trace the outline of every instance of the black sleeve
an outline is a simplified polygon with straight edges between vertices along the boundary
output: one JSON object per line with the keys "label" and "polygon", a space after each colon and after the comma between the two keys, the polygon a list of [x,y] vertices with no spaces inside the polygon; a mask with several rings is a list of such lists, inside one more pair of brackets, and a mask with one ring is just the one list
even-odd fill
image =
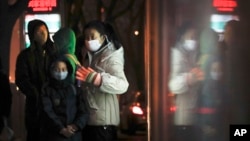
{"label": "black sleeve", "polygon": [[87,105],[86,97],[84,95],[83,90],[82,92],[81,88],[77,88],[77,112],[76,119],[75,117],[74,123],[80,130],[84,128],[87,122],[89,117],[89,113]]}
{"label": "black sleeve", "polygon": [[0,116],[7,117],[9,117],[11,109],[12,99],[12,93],[10,87],[10,83],[7,75],[2,72],[0,72]]}
{"label": "black sleeve", "polygon": [[26,96],[33,97],[37,98],[39,96],[39,92],[35,86],[30,82],[31,78],[30,78],[28,66],[27,54],[26,52],[22,52],[18,55],[16,63],[15,77],[16,79],[15,82],[16,84],[22,92],[22,93],[26,95]]}

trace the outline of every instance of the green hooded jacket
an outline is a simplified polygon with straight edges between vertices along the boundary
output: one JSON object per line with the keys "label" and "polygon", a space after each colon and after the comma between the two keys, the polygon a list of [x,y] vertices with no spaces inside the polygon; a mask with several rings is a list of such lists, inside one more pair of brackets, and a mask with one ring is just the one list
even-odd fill
{"label": "green hooded jacket", "polygon": [[76,39],[75,34],[72,29],[64,27],[64,28],[59,29],[54,35],[53,37],[54,43],[58,50],[59,55],[65,54],[73,68],[73,72],[69,78],[69,81],[73,83],[75,83],[75,79],[76,65],[78,61],[75,55],[75,53]]}
{"label": "green hooded jacket", "polygon": [[198,64],[201,66],[202,70],[206,71],[205,68],[207,60],[212,56],[216,55],[216,57],[219,53],[219,50],[218,45],[219,37],[215,31],[213,29],[209,28],[205,28],[201,33],[200,40],[200,58]]}

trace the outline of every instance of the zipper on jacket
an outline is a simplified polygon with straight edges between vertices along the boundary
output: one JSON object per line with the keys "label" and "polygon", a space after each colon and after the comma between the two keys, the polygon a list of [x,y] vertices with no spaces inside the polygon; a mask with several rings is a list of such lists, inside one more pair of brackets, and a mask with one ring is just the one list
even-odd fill
{"label": "zipper on jacket", "polygon": [[46,50],[43,50],[43,58],[46,54]]}

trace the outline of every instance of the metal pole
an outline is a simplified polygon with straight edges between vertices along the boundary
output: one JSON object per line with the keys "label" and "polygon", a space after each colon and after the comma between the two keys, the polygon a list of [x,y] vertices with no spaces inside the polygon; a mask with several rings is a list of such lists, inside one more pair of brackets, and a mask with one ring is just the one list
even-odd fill
{"label": "metal pole", "polygon": [[156,0],[152,1],[148,0],[146,2],[146,13],[145,36],[145,53],[144,51],[145,59],[145,74],[146,82],[145,82],[147,94],[148,102],[148,141],[166,141],[170,138],[170,134],[168,131],[169,123],[170,119],[168,115],[169,102],[168,95],[168,85],[169,63],[169,52],[170,46],[169,42],[170,26],[170,21],[169,23],[170,18],[168,12],[170,7],[169,4],[169,0]]}

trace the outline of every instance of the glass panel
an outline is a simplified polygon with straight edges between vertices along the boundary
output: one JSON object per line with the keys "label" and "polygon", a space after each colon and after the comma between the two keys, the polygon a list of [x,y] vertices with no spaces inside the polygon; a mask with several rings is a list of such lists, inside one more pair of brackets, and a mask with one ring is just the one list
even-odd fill
{"label": "glass panel", "polygon": [[172,124],[173,138],[174,141],[186,141],[187,139],[191,141],[205,141],[209,140],[228,141],[230,137],[230,125],[235,124],[249,124],[249,88],[250,76],[248,71],[250,68],[249,61],[249,39],[246,39],[249,31],[248,19],[244,15],[246,14],[242,5],[249,3],[239,3],[235,0],[214,0],[209,2],[204,0],[203,1],[191,0],[183,1],[179,0],[175,5],[175,15],[168,17],[176,19],[175,24],[170,28],[174,28],[174,33],[167,33],[175,37],[175,42],[170,48],[170,69],[168,86],[170,92],[173,97],[170,106],[173,112]]}

